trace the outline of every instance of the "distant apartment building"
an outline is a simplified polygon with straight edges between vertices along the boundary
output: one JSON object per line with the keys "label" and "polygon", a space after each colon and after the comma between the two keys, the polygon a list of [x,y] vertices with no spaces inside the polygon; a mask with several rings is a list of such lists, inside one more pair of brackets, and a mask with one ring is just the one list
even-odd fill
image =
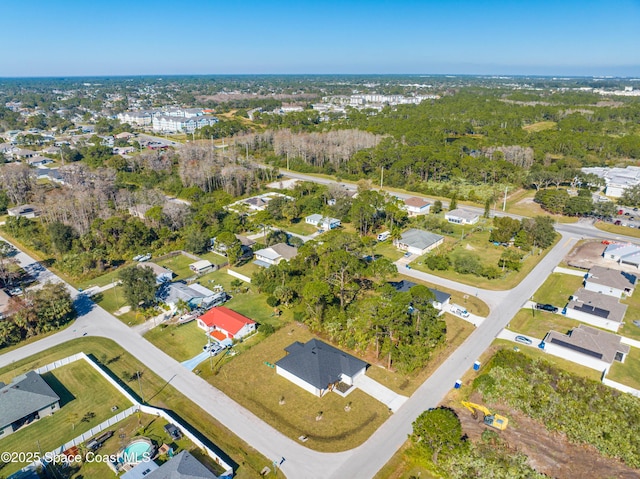
{"label": "distant apartment building", "polygon": [[146,126],[151,125],[153,116],[152,113],[145,111],[134,111],[132,112],[124,112],[117,115],[118,120],[122,123],[127,123],[131,125],[142,126]]}
{"label": "distant apartment building", "polygon": [[196,130],[206,126],[214,126],[219,120],[215,117],[211,116],[183,117],[179,116],[157,115],[153,117],[152,124],[152,129],[156,132],[175,133],[179,132],[192,133]]}

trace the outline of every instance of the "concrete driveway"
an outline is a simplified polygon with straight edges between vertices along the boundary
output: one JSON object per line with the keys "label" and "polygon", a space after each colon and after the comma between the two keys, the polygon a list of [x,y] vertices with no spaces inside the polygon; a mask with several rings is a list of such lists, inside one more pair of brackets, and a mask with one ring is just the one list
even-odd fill
{"label": "concrete driveway", "polygon": [[355,386],[370,396],[386,405],[392,412],[396,412],[406,401],[408,397],[400,395],[369,377],[363,374],[357,377],[354,381]]}

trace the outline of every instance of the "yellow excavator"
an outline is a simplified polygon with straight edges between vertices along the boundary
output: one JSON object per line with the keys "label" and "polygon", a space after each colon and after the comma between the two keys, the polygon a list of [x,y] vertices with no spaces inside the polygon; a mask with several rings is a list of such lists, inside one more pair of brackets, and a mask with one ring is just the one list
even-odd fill
{"label": "yellow excavator", "polygon": [[461,404],[472,412],[473,417],[477,419],[478,415],[478,411],[482,412],[484,416],[484,424],[491,427],[501,430],[506,430],[508,423],[508,418],[505,417],[498,414],[493,414],[484,406],[469,402],[465,401],[462,401]]}

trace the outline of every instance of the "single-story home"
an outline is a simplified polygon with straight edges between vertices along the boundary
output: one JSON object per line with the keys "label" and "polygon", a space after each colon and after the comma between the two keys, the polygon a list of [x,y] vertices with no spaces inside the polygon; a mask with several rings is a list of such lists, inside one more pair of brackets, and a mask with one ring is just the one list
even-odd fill
{"label": "single-story home", "polygon": [[574,362],[599,371],[607,370],[614,361],[623,362],[630,349],[628,345],[622,344],[620,336],[588,326],[581,325],[567,334],[551,331],[545,336],[542,345],[545,352]]}
{"label": "single-story home", "polygon": [[365,374],[367,363],[324,342],[316,339],[312,339],[304,344],[297,342],[293,343],[286,348],[287,355],[275,363],[277,374],[282,376],[309,392],[319,397],[330,391],[340,382],[351,385],[358,376]]}
{"label": "single-story home", "polygon": [[466,225],[471,225],[476,224],[479,220],[480,215],[474,212],[458,208],[453,210],[446,212],[444,216],[447,221],[451,223]]}
{"label": "single-story home", "polygon": [[444,242],[444,237],[440,235],[426,231],[412,228],[402,233],[401,238],[393,241],[393,243],[398,249],[409,252],[413,254],[422,255],[430,251],[440,245]]}
{"label": "single-story home", "polygon": [[295,247],[290,246],[284,243],[279,243],[270,247],[259,250],[254,253],[256,260],[253,262],[259,266],[268,267],[278,264],[283,260],[287,261],[293,258],[297,255],[298,249]]}
{"label": "single-story home", "polygon": [[176,307],[179,300],[183,300],[192,308],[202,306],[206,306],[215,302],[219,294],[212,291],[196,283],[188,285],[182,282],[167,282],[160,285],[156,294],[156,298],[168,305],[172,308]]}
{"label": "single-story home", "polygon": [[9,216],[20,216],[31,219],[36,217],[40,214],[38,210],[35,206],[28,204],[23,205],[10,208],[7,211]]}
{"label": "single-story home", "polygon": [[425,215],[429,213],[431,205],[432,204],[422,198],[416,197],[411,197],[404,200],[404,209],[408,212],[409,216]]}
{"label": "single-story home", "polygon": [[123,474],[120,479],[217,479],[216,475],[210,471],[192,455],[188,451],[184,450],[159,466],[153,461],[143,461],[138,464]]}
{"label": "single-story home", "polygon": [[314,226],[320,229],[329,230],[337,228],[341,225],[341,221],[339,219],[330,217],[326,217],[320,214],[313,214],[305,217],[305,222]]}
{"label": "single-story home", "polygon": [[36,155],[26,160],[26,163],[30,166],[35,167],[39,167],[43,166],[47,164],[53,163],[53,160],[50,159],[42,156]]}
{"label": "single-story home", "polygon": [[593,266],[586,277],[585,281],[584,288],[591,291],[620,298],[624,296],[631,296],[637,279],[635,275],[622,271],[598,266]]}
{"label": "single-story home", "polygon": [[617,332],[623,320],[627,309],[627,305],[620,303],[616,297],[605,295],[581,288],[572,296],[564,311],[567,317],[574,319],[593,326]]}
{"label": "single-story home", "polygon": [[[435,297],[431,304],[436,309],[443,312],[450,303],[451,294],[446,293],[438,290],[434,288],[427,288],[432,292]],[[389,284],[398,292],[408,292],[413,287],[417,285],[417,284],[411,281],[406,280],[402,280],[397,282],[390,282]]]}
{"label": "single-story home", "polygon": [[208,311],[197,319],[197,325],[216,340],[223,341],[226,339],[240,339],[250,334],[256,330],[256,322],[230,309],[223,306],[217,306]]}
{"label": "single-story home", "polygon": [[606,247],[603,253],[604,258],[613,260],[621,264],[627,264],[632,265],[640,269],[640,246],[630,243],[613,243]]}
{"label": "single-story home", "polygon": [[213,265],[210,261],[206,260],[199,260],[189,265],[189,267],[194,273],[199,274],[203,274],[208,272],[212,270],[213,269]]}
{"label": "single-story home", "polygon": [[26,424],[49,415],[60,409],[59,402],[60,398],[36,371],[30,371],[13,379],[11,383],[7,385],[0,383],[0,438],[10,434]]}
{"label": "single-story home", "polygon": [[152,262],[141,262],[136,265],[139,267],[148,267],[152,269],[155,275],[157,284],[161,284],[166,282],[170,282],[173,278],[173,272],[170,270]]}

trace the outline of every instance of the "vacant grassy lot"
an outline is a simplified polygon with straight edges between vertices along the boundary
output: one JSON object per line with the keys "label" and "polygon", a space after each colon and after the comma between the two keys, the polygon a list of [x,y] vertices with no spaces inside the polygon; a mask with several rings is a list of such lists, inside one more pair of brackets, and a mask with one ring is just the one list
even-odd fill
{"label": "vacant grassy lot", "polygon": [[201,329],[197,327],[197,323],[195,320],[183,325],[170,325],[162,324],[146,333],[144,337],[149,341],[177,360],[181,362],[192,358],[201,352],[203,347],[207,341],[205,332]]}
{"label": "vacant grassy lot", "polygon": [[640,390],[640,349],[631,347],[630,352],[625,359],[625,363],[614,362],[609,371],[606,378],[613,380],[631,387]]}
{"label": "vacant grassy lot", "polygon": [[637,238],[640,237],[640,230],[635,228],[631,228],[626,226],[616,225],[606,222],[599,221],[595,223],[596,228],[611,233],[615,235],[619,235],[635,237]]}
{"label": "vacant grassy lot", "polygon": [[373,249],[374,254],[378,255],[382,255],[392,261],[396,261],[401,258],[405,253],[399,250],[392,244],[392,239],[387,240],[376,244]]}
{"label": "vacant grassy lot", "polygon": [[[15,452],[38,451],[38,447],[44,452],[52,450],[114,415],[111,406],[117,406],[120,411],[132,405],[90,366],[83,361],[77,361],[42,375],[45,380],[60,397],[60,410],[49,416],[41,419],[0,440],[0,446],[3,451]],[[26,464],[12,463],[3,468],[3,474],[14,472]],[[2,380],[7,383],[18,373],[3,373]]]}
{"label": "vacant grassy lot", "polygon": [[[352,448],[364,442],[389,416],[387,407],[359,390],[355,390],[345,398],[331,392],[319,398],[275,373],[275,369],[267,366],[265,362],[273,364],[286,355],[284,348],[296,341],[305,342],[313,337],[303,326],[287,325],[274,334],[235,357],[220,368],[218,374],[212,375],[208,368],[203,368],[203,376],[216,387],[295,441],[302,435],[309,437],[305,446],[322,451],[338,451]],[[344,411],[347,404],[351,404],[351,411]],[[321,411],[323,419],[315,421]],[[285,404],[280,405],[280,399],[284,398]]]}
{"label": "vacant grassy lot", "polygon": [[543,339],[547,332],[554,330],[562,333],[566,333],[571,329],[580,325],[579,321],[568,318],[560,314],[556,314],[530,309],[521,309],[511,321],[509,324],[509,329],[516,332],[531,336],[538,339]]}
{"label": "vacant grassy lot", "polygon": [[[264,457],[197,406],[172,386],[146,369],[143,365],[112,341],[101,338],[83,337],[49,349],[29,358],[17,362],[0,370],[0,380],[5,380],[17,375],[81,351],[92,355],[103,363],[117,378],[128,377],[132,372],[141,371],[140,383],[147,403],[153,406],[165,408],[175,413],[199,432],[239,465],[234,476],[243,479],[257,479],[263,467],[270,464],[271,460]],[[128,382],[121,380],[121,384],[128,388],[133,396],[138,397],[138,381]],[[4,444],[0,440],[0,446]]]}
{"label": "vacant grassy lot", "polygon": [[198,256],[204,260],[208,260],[213,264],[217,265],[221,265],[227,263],[227,258],[216,253],[210,252],[206,253]]}
{"label": "vacant grassy lot", "polygon": [[178,255],[153,262],[164,267],[174,272],[175,275],[173,280],[182,280],[194,276],[194,272],[189,269],[189,265],[196,261],[184,255]]}
{"label": "vacant grassy lot", "polygon": [[290,232],[301,235],[307,236],[313,234],[319,230],[314,226],[306,223],[304,217],[296,223],[280,223],[277,227]]}
{"label": "vacant grassy lot", "polygon": [[533,296],[533,300],[539,303],[549,303],[561,309],[567,304],[570,296],[581,287],[584,280],[580,277],[567,274],[556,273],[552,273],[543,284],[536,292]]}
{"label": "vacant grassy lot", "polygon": [[237,272],[250,278],[252,278],[254,274],[263,268],[253,263],[253,258],[240,266],[233,266],[229,268]]}
{"label": "vacant grassy lot", "polygon": [[[111,284],[111,283],[119,281],[119,277],[118,276],[121,268],[117,268],[101,276],[88,280],[83,280],[78,283],[78,287],[83,289],[87,289],[91,287],[96,286],[102,287]],[[129,264],[135,264],[134,262]]]}
{"label": "vacant grassy lot", "polygon": [[[502,278],[492,280],[482,277],[469,274],[459,274],[452,269],[445,271],[430,270],[424,263],[426,255],[411,263],[411,267],[421,271],[437,275],[444,278],[485,289],[494,290],[510,289],[516,286],[538,263],[559,240],[559,235],[553,245],[544,251],[536,250],[535,254],[530,253],[523,259],[521,270],[517,272],[506,272]],[[467,226],[469,233],[461,240],[455,236],[446,237],[444,245],[438,248],[438,254],[447,251],[453,263],[456,257],[467,254],[474,254],[480,257],[482,264],[498,266],[498,261],[505,248],[501,246],[496,246],[488,241],[490,233],[488,229],[471,232],[471,227]],[[457,235],[461,234],[460,226],[455,226],[458,230]]]}
{"label": "vacant grassy lot", "polygon": [[143,323],[145,319],[141,312],[129,311],[122,314],[115,315],[118,310],[128,304],[124,296],[123,288],[120,286],[116,286],[94,296],[94,301],[107,311],[112,314],[123,323],[129,325],[134,325]]}

